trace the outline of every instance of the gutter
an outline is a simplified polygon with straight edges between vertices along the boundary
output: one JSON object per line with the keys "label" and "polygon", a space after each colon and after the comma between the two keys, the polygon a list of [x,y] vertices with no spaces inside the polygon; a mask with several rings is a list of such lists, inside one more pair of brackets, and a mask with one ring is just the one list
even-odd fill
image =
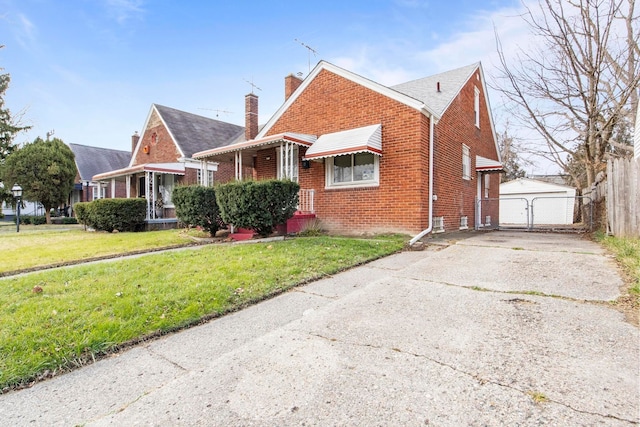
{"label": "gutter", "polygon": [[414,237],[409,241],[409,246],[413,246],[419,240],[432,231],[433,221],[433,204],[434,200],[433,195],[433,159],[434,137],[434,123],[435,119],[433,113],[430,116],[430,127],[429,150],[429,211],[428,228],[424,230]]}

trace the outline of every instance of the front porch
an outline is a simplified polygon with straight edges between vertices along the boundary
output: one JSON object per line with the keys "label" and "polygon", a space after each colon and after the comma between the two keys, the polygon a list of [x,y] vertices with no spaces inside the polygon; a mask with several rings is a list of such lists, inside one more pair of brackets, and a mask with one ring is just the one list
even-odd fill
{"label": "front porch", "polygon": [[[217,165],[213,163],[204,165],[200,162],[188,165],[182,161],[172,163],[149,163],[95,175],[94,180],[99,181],[102,186],[109,186],[114,190],[110,192],[112,198],[120,197],[129,198],[144,198],[146,202],[146,220],[149,229],[158,229],[175,228],[177,223],[175,212],[175,207],[172,202],[172,195],[175,185],[185,183],[187,168],[197,170],[198,180],[202,185],[209,185],[213,172],[217,170]],[[115,190],[117,186],[125,187],[124,194],[117,195]],[[202,169],[208,172],[202,174]],[[192,178],[196,175],[194,171]]]}
{"label": "front porch", "polygon": [[[200,160],[205,164],[209,162],[226,163],[233,163],[235,172],[235,179],[239,181],[247,179],[286,179],[299,183],[299,169],[308,167],[308,162],[302,160],[302,153],[316,141],[316,136],[296,133],[285,133],[259,139],[234,144],[193,154],[193,157]],[[292,234],[303,230],[307,223],[316,218],[314,202],[316,189],[302,188],[298,192],[299,199],[298,210],[292,218],[278,228],[279,234]],[[248,165],[253,172],[251,176],[246,176],[242,173]]]}

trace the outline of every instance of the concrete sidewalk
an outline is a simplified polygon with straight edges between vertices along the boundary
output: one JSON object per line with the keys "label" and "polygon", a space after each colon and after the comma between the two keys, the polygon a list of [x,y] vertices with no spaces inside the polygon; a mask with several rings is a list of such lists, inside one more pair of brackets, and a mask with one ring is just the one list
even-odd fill
{"label": "concrete sidewalk", "polygon": [[622,283],[612,259],[597,245],[573,235],[498,232],[478,235],[439,250],[404,252],[310,284],[234,314],[155,341],[27,389],[0,395],[0,419],[3,425],[208,425],[215,426],[334,425],[338,426],[583,425],[627,426],[640,424],[639,401],[640,336],[638,328],[625,322],[623,315],[601,302],[617,298]]}

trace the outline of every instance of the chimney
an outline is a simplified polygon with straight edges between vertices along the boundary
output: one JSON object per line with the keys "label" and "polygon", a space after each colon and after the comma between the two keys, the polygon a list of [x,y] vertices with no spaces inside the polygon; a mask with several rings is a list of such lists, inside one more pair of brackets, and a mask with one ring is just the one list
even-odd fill
{"label": "chimney", "polygon": [[285,77],[285,101],[289,98],[294,91],[300,86],[302,82],[301,78],[292,74],[291,74]]}
{"label": "chimney", "polygon": [[131,148],[132,155],[138,143],[140,138],[140,136],[136,130],[133,135],[131,136],[132,150]]}
{"label": "chimney", "polygon": [[245,138],[247,141],[255,138],[258,133],[258,96],[253,93],[245,95]]}

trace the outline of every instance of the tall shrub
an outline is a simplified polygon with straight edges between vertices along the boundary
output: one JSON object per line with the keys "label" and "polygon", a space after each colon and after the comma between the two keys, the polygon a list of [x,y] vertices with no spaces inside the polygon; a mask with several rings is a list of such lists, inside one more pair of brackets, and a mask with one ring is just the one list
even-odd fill
{"label": "tall shrub", "polygon": [[220,217],[219,210],[216,200],[216,193],[213,188],[200,185],[189,185],[175,188],[172,194],[172,200],[175,206],[177,218],[188,226],[199,226],[209,231],[210,235],[214,235],[219,228],[222,221]]}
{"label": "tall shrub", "polygon": [[276,225],[284,223],[295,214],[298,203],[299,184],[286,180],[269,180],[265,181],[255,181],[233,182],[221,185],[216,188],[216,198],[222,219],[227,223],[232,224],[237,227],[253,229],[261,235],[265,236],[271,233]]}

